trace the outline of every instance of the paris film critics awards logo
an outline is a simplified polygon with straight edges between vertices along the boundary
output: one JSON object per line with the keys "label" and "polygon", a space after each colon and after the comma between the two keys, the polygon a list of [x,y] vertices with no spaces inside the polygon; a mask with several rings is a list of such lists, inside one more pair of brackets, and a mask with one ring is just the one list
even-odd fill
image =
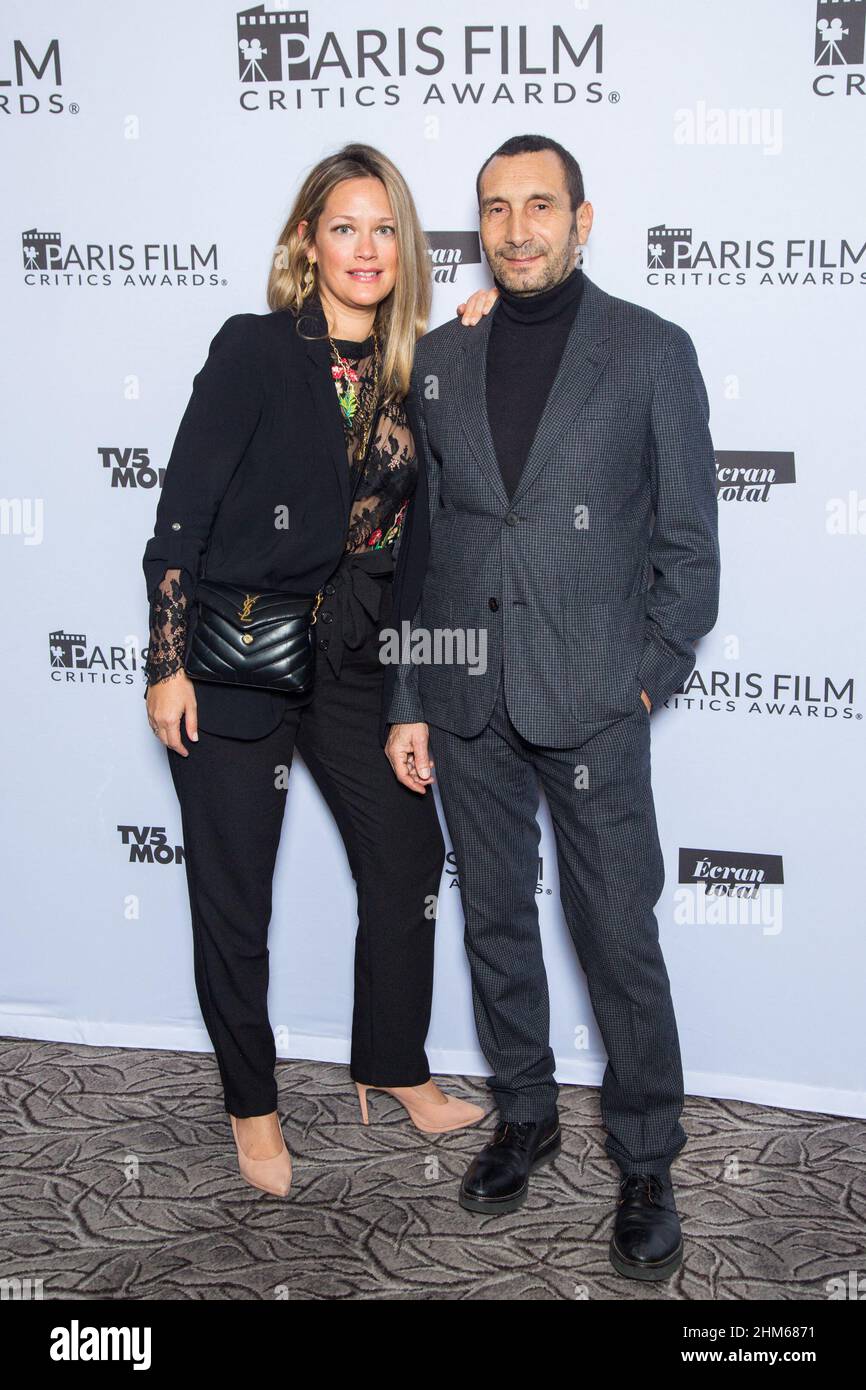
{"label": "paris film critics awards logo", "polygon": [[707,667],[700,663],[695,666],[682,687],[665,702],[666,706],[683,714],[746,716],[751,719],[789,720],[806,725],[831,723],[840,726],[856,727],[863,718],[857,707],[854,676],[830,675],[825,672],[761,671],[730,665],[719,668]]}
{"label": "paris film critics awards logo", "polygon": [[227,282],[220,272],[218,249],[215,243],[202,247],[194,243],[117,243],[88,240],[80,246],[74,242],[64,243],[61,232],[43,231],[35,227],[21,233],[24,280],[27,285],[43,287],[88,287],[116,285],[141,288],[224,286]]}
{"label": "paris film critics awards logo", "polygon": [[866,95],[866,75],[863,70],[866,41],[866,0],[817,0],[816,7],[814,37],[814,63],[817,70],[812,85],[814,94],[822,97]]}
{"label": "paris film critics awards logo", "polygon": [[481,264],[480,240],[477,232],[441,231],[431,231],[425,233],[428,245],[428,253],[431,261],[433,282],[437,284],[451,284],[455,282],[457,273],[461,266]]}
{"label": "paris film critics awards logo", "polygon": [[143,680],[143,654],[132,641],[106,646],[89,643],[86,634],[65,631],[61,629],[49,633],[50,678],[55,684],[92,686],[97,685],[131,686],[140,672]]}
{"label": "paris film critics awards logo", "polygon": [[44,48],[37,47],[31,41],[30,46],[17,37],[12,41],[11,52],[0,58],[0,115],[4,118],[51,116],[67,111],[74,116],[80,110],[78,102],[67,100],[61,90],[61,56],[59,40],[55,38],[47,42]]}
{"label": "paris film critics awards logo", "polygon": [[725,287],[749,284],[781,289],[830,284],[842,287],[866,284],[866,270],[863,265],[866,254],[866,240],[855,238],[790,237],[785,239],[744,237],[697,238],[692,226],[658,224],[648,228],[646,248],[646,283],[654,287],[684,286]]}
{"label": "paris film critics awards logo", "polygon": [[446,106],[491,107],[503,103],[522,106],[617,103],[623,94],[607,88],[603,81],[603,26],[582,13],[583,3],[557,14],[558,23],[538,21],[518,24],[446,24],[434,8],[430,23],[407,24],[406,7],[394,7],[394,22],[364,28],[328,27],[332,16],[325,11],[325,22],[305,9],[268,8],[262,3],[237,12],[235,37],[240,106],[245,112],[344,111],[350,107],[393,106],[408,98],[434,110]]}
{"label": "paris film critics awards logo", "polygon": [[239,78],[242,83],[273,83],[283,81],[310,81],[311,67],[308,46],[310,36],[308,11],[267,11],[264,4],[237,13],[237,33],[239,68]]}

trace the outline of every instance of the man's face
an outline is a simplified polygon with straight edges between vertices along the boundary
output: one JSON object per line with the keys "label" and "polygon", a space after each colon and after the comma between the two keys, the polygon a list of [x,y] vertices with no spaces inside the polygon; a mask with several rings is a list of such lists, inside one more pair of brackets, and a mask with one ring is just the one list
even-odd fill
{"label": "man's face", "polygon": [[483,172],[480,188],[480,232],[483,249],[495,279],[514,293],[535,294],[560,282],[574,269],[576,247],[585,241],[592,223],[592,206],[586,202],[573,212],[570,206],[563,164],[554,151],[495,157]]}

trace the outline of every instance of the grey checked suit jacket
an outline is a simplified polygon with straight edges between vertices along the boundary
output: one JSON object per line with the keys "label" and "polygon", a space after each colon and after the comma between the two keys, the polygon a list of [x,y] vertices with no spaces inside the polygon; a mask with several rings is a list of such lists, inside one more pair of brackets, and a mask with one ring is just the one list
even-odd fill
{"label": "grey checked suit jacket", "polygon": [[486,351],[494,310],[472,328],[451,320],[418,341],[413,376],[421,470],[413,506],[429,502],[429,546],[420,601],[400,579],[411,545],[428,545],[427,527],[414,526],[398,559],[393,627],[408,619],[414,628],[486,631],[486,672],[478,675],[467,662],[413,663],[406,659],[387,674],[382,724],[423,720],[468,737],[482,730],[491,713],[503,664],[506,701],[513,723],[525,739],[554,747],[577,745],[596,729],[636,710],[643,687],[657,709],[680,687],[696,663],[693,642],[712,628],[717,618],[720,572],[714,451],[708,427],[708,399],[691,338],[682,328],[647,309],[608,294],[585,276],[583,296],[516,491],[510,502],[502,482],[486,413]]}

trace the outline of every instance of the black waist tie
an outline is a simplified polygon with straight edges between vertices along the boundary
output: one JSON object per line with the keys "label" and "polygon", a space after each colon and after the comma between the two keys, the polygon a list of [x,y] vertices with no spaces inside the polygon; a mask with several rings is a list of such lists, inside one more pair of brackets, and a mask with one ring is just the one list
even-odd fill
{"label": "black waist tie", "polygon": [[368,639],[372,628],[379,620],[384,586],[390,583],[395,568],[391,546],[346,554],[324,589],[324,598],[318,609],[315,630],[319,653],[325,655],[335,675],[339,676],[345,648],[357,649]]}

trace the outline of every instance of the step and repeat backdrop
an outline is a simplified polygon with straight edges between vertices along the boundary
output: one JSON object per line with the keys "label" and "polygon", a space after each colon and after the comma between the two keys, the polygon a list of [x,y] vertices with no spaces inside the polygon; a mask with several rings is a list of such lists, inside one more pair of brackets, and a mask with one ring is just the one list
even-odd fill
{"label": "step and repeat backdrop", "polygon": [[[468,4],[459,0],[237,8],[228,0],[137,4],[6,3],[0,23],[0,118],[5,194],[0,207],[5,338],[2,529],[4,665],[4,931],[0,1033],[122,1047],[209,1050],[195,995],[181,821],[164,750],[148,728],[143,697],[147,610],[141,562],[175,432],[212,336],[231,313],[264,311],[269,258],[301,177],[316,160],[353,138],[381,147],[407,175],[427,234],[436,284],[432,328],[490,277],[478,243],[474,182],[480,163],[507,137],[527,131],[553,135],[579,159],[596,217],[583,264],[599,286],[682,324],[694,339],[709,395],[717,460],[723,578],[720,615],[686,687],[651,717],[653,774],[667,880],[656,910],[677,1011],[688,1092],[864,1116],[864,639],[863,310],[866,273],[864,0],[657,0]],[[300,758],[293,769],[274,893],[270,1009],[280,1058],[348,1059],[356,898],[341,839]],[[561,912],[553,837],[544,804],[537,890],[560,1082],[598,1085],[606,1057]],[[434,1015],[428,1041],[434,1071],[488,1075],[473,1025],[457,873],[449,859],[440,894]]]}

